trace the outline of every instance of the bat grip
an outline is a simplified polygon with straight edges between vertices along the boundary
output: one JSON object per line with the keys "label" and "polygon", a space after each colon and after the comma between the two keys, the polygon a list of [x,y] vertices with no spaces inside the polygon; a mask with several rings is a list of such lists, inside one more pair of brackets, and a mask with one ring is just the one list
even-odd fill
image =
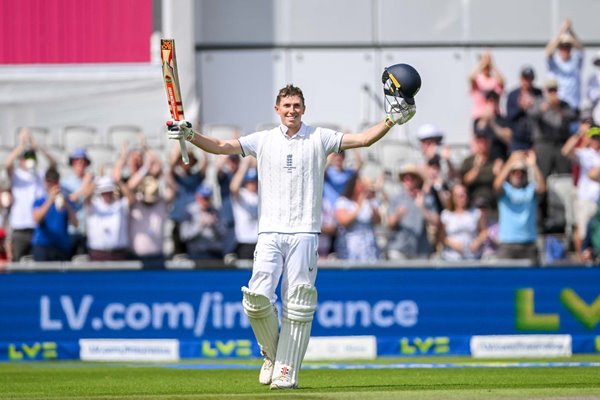
{"label": "bat grip", "polygon": [[179,142],[181,153],[182,159],[184,163],[184,164],[188,165],[189,163],[189,158],[185,142],[185,139],[181,138],[180,137]]}

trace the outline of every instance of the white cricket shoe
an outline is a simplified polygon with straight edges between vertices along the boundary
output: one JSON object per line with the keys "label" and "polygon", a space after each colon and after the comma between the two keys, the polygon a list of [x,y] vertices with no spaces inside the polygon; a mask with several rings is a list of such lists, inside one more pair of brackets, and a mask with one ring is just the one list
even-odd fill
{"label": "white cricket shoe", "polygon": [[265,385],[267,385],[271,383],[273,373],[274,369],[274,362],[270,359],[265,357],[260,371],[259,378],[259,383]]}
{"label": "white cricket shoe", "polygon": [[292,382],[292,380],[287,376],[279,376],[272,381],[270,387],[271,390],[290,389],[295,389],[298,387],[297,383]]}

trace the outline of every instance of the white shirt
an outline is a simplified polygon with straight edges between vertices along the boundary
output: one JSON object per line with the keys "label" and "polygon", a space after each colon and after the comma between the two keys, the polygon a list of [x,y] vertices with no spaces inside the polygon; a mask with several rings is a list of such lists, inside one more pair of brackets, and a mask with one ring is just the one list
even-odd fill
{"label": "white shirt", "polygon": [[239,189],[238,196],[232,196],[231,200],[233,213],[235,224],[235,233],[237,242],[247,244],[256,244],[258,237],[258,208],[259,200],[257,192],[253,192],[243,187]]}
{"label": "white shirt", "polygon": [[130,214],[130,222],[129,222],[131,246],[134,253],[139,256],[143,256],[154,255],[163,253],[163,244],[165,237],[165,223],[167,219],[167,206],[164,200],[160,199],[157,203],[151,205],[147,205],[139,201],[133,204]]}
{"label": "white shirt", "polygon": [[87,209],[87,216],[88,248],[95,250],[112,250],[125,248],[129,247],[128,229],[129,211],[128,199],[124,197],[108,204],[99,198],[94,198]]}
{"label": "white shirt", "polygon": [[577,196],[579,200],[583,200],[595,202],[599,200],[600,196],[600,183],[593,180],[588,177],[588,173],[591,169],[600,165],[600,153],[588,147],[584,147],[575,149],[575,153],[580,169],[577,187]]}
{"label": "white shirt", "polygon": [[41,171],[37,172],[32,172],[19,168],[15,168],[11,177],[11,187],[13,198],[13,204],[9,216],[9,224],[12,229],[32,229],[37,226],[33,218],[33,204],[36,199],[43,196],[45,191],[44,186],[44,175]]}
{"label": "white shirt", "polygon": [[320,233],[321,215],[321,208],[323,193],[324,170],[327,156],[334,151],[340,151],[341,141],[343,134],[329,129],[312,127],[302,124],[300,130],[291,138],[287,136],[287,127],[281,125],[271,130],[252,133],[239,139],[244,157],[250,155],[256,157],[259,181],[259,233],[269,232],[288,233]]}

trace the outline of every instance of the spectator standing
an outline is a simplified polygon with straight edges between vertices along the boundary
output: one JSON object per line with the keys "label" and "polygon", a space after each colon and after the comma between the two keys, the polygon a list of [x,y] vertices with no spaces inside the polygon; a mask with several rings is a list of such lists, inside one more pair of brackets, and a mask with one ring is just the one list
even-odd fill
{"label": "spectator standing", "polygon": [[[43,148],[39,148],[27,128],[21,128],[19,135],[19,143],[7,157],[5,161],[5,166],[11,183],[12,197],[13,201],[9,219],[11,230],[11,252],[13,261],[19,261],[23,256],[31,255],[32,249],[31,243],[36,223],[33,217],[33,204],[35,199],[44,195],[44,171],[38,170],[37,150],[47,158],[49,168],[56,168],[56,160]],[[15,169],[14,162],[19,157],[18,165]]]}
{"label": "spectator standing", "polygon": [[[477,197],[482,197],[488,200],[491,204],[495,204],[496,196],[493,190],[493,185],[494,179],[502,163],[501,159],[493,160],[490,155],[490,142],[486,133],[479,130],[475,130],[473,140],[473,150],[474,154],[466,158],[462,163],[461,170],[462,182],[468,190],[469,198],[473,199]],[[495,213],[496,206],[491,210]]]}
{"label": "spectator standing", "polygon": [[551,173],[571,173],[571,164],[570,160],[562,155],[561,150],[566,141],[571,135],[570,126],[576,119],[577,115],[575,111],[569,104],[558,97],[559,82],[554,79],[548,79],[545,83],[545,95],[543,99],[535,103],[533,107],[527,112],[535,119],[534,132],[534,148],[536,153],[538,164],[545,180]]}
{"label": "spectator standing", "polygon": [[533,135],[535,122],[528,111],[538,102],[542,101],[543,95],[542,90],[534,86],[535,74],[533,68],[529,66],[522,67],[520,75],[519,87],[515,88],[508,94],[506,106],[507,118],[509,125],[512,130],[512,139],[509,146],[509,152],[517,150],[527,150],[533,147]]}
{"label": "spectator standing", "polygon": [[203,184],[196,189],[195,202],[187,206],[185,217],[180,225],[180,236],[186,246],[188,254],[192,259],[199,260],[219,260],[223,259],[223,251],[222,240],[224,232],[219,220],[219,212],[214,206],[212,202],[213,191],[210,186]]}
{"label": "spectator standing", "polygon": [[181,153],[178,145],[176,145],[171,152],[169,162],[169,171],[167,175],[167,185],[174,195],[170,208],[169,217],[173,222],[172,236],[174,248],[173,250],[174,254],[183,254],[187,252],[185,241],[180,238],[181,224],[186,219],[186,211],[188,206],[195,203],[196,191],[205,180],[208,161],[206,155],[199,161],[191,150],[188,150],[189,164],[184,164],[181,158]]}
{"label": "spectator standing", "polygon": [[255,164],[255,159],[251,158],[244,158],[241,163],[230,184],[231,202],[235,224],[235,234],[237,245],[236,252],[236,258],[241,259],[249,260],[253,259],[258,236],[258,175]]}
{"label": "spectator standing", "polygon": [[390,200],[389,213],[387,220],[388,227],[391,232],[387,247],[387,257],[392,260],[399,259],[428,258],[433,250],[428,238],[428,225],[438,226],[439,216],[435,211],[435,205],[433,199],[425,195],[422,190],[424,179],[421,171],[415,164],[407,164],[402,167],[399,175],[403,190]]}
{"label": "spectator standing", "polygon": [[[597,211],[588,224],[586,230],[585,239],[582,244],[581,259],[586,262],[595,264],[596,265],[600,264],[600,207],[597,207]],[[600,166],[591,169],[588,173],[589,178],[594,181],[600,183]]]}
{"label": "spectator standing", "polygon": [[219,155],[216,162],[217,178],[217,182],[219,186],[221,202],[220,213],[220,219],[225,231],[225,235],[223,245],[223,251],[226,257],[232,254],[236,254],[238,244],[236,240],[236,234],[235,219],[232,204],[231,192],[230,188],[232,180],[240,165],[240,156],[236,154],[231,155]]}
{"label": "spectator standing", "polygon": [[8,238],[8,234],[10,231],[9,220],[10,210],[12,203],[12,198],[10,186],[8,182],[2,181],[0,184],[0,266],[4,266],[8,261],[12,260],[10,243]]}
{"label": "spectator standing", "polygon": [[496,258],[496,254],[499,244],[499,226],[497,217],[492,216],[491,211],[490,201],[482,197],[477,197],[473,202],[474,207],[480,210],[481,216],[481,224],[485,232],[485,238],[482,245],[482,253],[481,258],[487,260]]}
{"label": "spectator standing", "polygon": [[[480,55],[479,61],[472,70],[469,75],[469,80],[473,104],[471,116],[473,120],[482,117],[486,112],[487,107],[486,100],[486,94],[490,91],[495,91],[500,97],[503,93],[504,89],[504,77],[498,69],[495,64],[492,57],[491,51],[487,50]],[[499,109],[495,111],[499,114]]]}
{"label": "spectator standing", "polygon": [[474,131],[478,132],[486,136],[489,142],[489,156],[492,161],[499,159],[506,161],[508,154],[508,148],[512,140],[512,130],[509,126],[508,120],[504,116],[500,114],[499,102],[500,98],[496,91],[491,90],[485,93],[485,106],[482,115],[474,120]]}
{"label": "spectator standing", "polygon": [[591,108],[593,117],[596,124],[600,124],[600,50],[594,54],[593,62],[594,70],[588,79],[587,97],[590,103]]}
{"label": "spectator standing", "polygon": [[[134,196],[125,183],[121,181],[116,182],[109,176],[103,176],[86,188],[85,197],[86,220],[88,224],[87,233],[89,258],[93,261],[115,261],[128,260],[130,256],[129,223],[129,211],[134,201]],[[124,195],[118,198],[117,186]],[[94,188],[98,196],[93,198]]]}
{"label": "spectator standing", "polygon": [[[597,204],[600,199],[600,183],[589,178],[588,173],[596,167],[600,166],[600,127],[596,126],[591,126],[591,120],[581,122],[579,131],[568,139],[562,149],[563,156],[568,157],[579,165],[579,174],[577,182],[577,191],[574,208],[576,229],[574,237],[574,245],[576,253],[580,256],[581,250],[581,244],[585,238],[589,222],[596,213],[597,209]],[[578,142],[584,141],[585,145],[577,148]]]}
{"label": "spectator standing", "polygon": [[143,178],[136,188],[135,200],[132,205],[129,215],[129,232],[132,254],[135,259],[141,261],[144,269],[164,269],[166,260],[163,249],[163,245],[165,238],[165,226],[167,218],[167,201],[161,194],[159,188],[159,182],[153,175],[148,175]]}
{"label": "spectator standing", "polygon": [[36,223],[36,227],[33,234],[32,243],[33,260],[38,261],[70,261],[72,253],[72,244],[68,229],[69,225],[77,226],[78,222],[76,214],[75,206],[67,196],[61,192],[60,183],[60,176],[57,170],[53,168],[49,168],[45,174],[46,195],[35,200],[33,206],[33,217]]}
{"label": "spectator standing", "polygon": [[576,36],[572,26],[571,20],[567,18],[563,22],[556,36],[549,41],[545,48],[546,61],[548,72],[558,81],[558,98],[567,103],[577,114],[580,110],[581,94],[581,86],[583,59],[583,47],[582,43]]}
{"label": "spectator standing", "polygon": [[[545,192],[545,181],[537,164],[535,152],[531,151],[515,151],[511,155],[494,181],[494,189],[499,195],[498,205],[499,213],[499,245],[497,256],[502,259],[529,259],[533,266],[538,264],[539,258],[537,244],[537,196]],[[533,175],[533,181],[529,181],[528,174]]]}
{"label": "spectator standing", "polygon": [[487,233],[483,224],[482,215],[480,209],[476,208],[469,208],[469,200],[467,191],[464,185],[457,184],[452,187],[452,193],[449,204],[449,208],[442,211],[440,218],[440,242],[443,246],[441,254],[441,258],[446,261],[474,260],[481,258],[482,247],[487,237]]}
{"label": "spectator standing", "polygon": [[426,162],[425,167],[423,190],[426,196],[429,196],[433,199],[436,213],[440,214],[443,209],[447,208],[450,197],[450,190],[447,179],[445,179],[441,171],[441,157],[436,154]]}
{"label": "spectator standing", "polygon": [[439,160],[440,171],[442,179],[449,183],[458,177],[458,173],[450,160],[450,148],[443,146],[444,133],[439,128],[432,124],[425,124],[420,126],[417,132],[417,137],[420,143],[421,154],[425,163],[435,158]]}
{"label": "spectator standing", "polygon": [[341,196],[347,183],[354,175],[358,174],[363,164],[362,157],[359,150],[355,149],[354,151],[356,163],[355,168],[350,168],[345,165],[346,155],[345,151],[330,154],[327,159],[327,165],[325,171],[325,176],[323,192],[330,202],[335,205],[338,197]]}
{"label": "spectator standing", "polygon": [[381,216],[379,212],[380,205],[376,197],[375,189],[373,184],[368,185],[356,173],[347,183],[343,192],[336,202],[335,207],[335,215],[338,225],[338,234],[335,248],[338,259],[360,262],[376,262],[380,257],[380,251],[376,241],[375,226],[381,223]]}
{"label": "spectator standing", "polygon": [[61,189],[72,203],[75,210],[78,222],[77,228],[71,224],[69,226],[69,235],[71,239],[72,247],[72,256],[77,255],[87,254],[87,239],[84,203],[84,195],[85,189],[92,181],[94,177],[93,173],[87,169],[92,164],[84,148],[77,148],[69,156],[69,165],[72,172],[64,178],[61,178]]}
{"label": "spectator standing", "polygon": [[327,197],[323,197],[323,200],[321,214],[321,232],[318,239],[318,253],[320,259],[326,259],[333,254],[333,247],[334,241],[337,231],[337,222],[335,216],[335,210],[334,206]]}

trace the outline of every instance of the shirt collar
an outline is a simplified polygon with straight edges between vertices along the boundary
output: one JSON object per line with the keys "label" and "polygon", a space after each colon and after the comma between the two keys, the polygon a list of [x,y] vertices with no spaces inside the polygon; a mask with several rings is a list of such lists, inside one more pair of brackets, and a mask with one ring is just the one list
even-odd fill
{"label": "shirt collar", "polygon": [[280,124],[279,128],[281,133],[287,138],[291,139],[297,137],[303,137],[307,135],[307,132],[306,125],[302,122],[299,130],[296,135],[292,136],[293,137],[288,137],[287,133],[288,131],[288,127],[282,124]]}

